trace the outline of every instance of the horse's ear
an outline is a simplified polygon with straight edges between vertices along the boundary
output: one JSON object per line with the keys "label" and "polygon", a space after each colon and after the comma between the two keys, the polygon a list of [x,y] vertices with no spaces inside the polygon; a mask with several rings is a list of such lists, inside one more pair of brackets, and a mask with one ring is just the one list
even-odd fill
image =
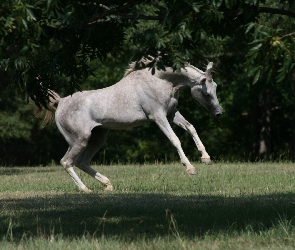
{"label": "horse's ear", "polygon": [[206,79],[209,81],[213,80],[212,79],[212,74],[213,66],[213,62],[209,62],[206,69]]}
{"label": "horse's ear", "polygon": [[209,71],[207,70],[212,71],[213,67],[213,62],[209,62],[207,66],[206,71]]}

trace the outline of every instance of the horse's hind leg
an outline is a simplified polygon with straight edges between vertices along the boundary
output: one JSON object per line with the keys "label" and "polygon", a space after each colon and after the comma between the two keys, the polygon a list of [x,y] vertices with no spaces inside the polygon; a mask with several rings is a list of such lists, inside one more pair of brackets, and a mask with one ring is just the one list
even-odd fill
{"label": "horse's hind leg", "polygon": [[84,143],[83,141],[79,141],[79,143],[76,143],[72,146],[70,146],[67,152],[61,160],[60,162],[65,169],[71,177],[80,190],[85,192],[89,192],[92,191],[88,189],[81,180],[75,172],[73,168],[74,163],[76,158],[81,154],[86,147],[87,143],[87,140],[84,140]]}
{"label": "horse's hind leg", "polygon": [[84,150],[75,161],[75,165],[82,170],[99,181],[105,188],[105,190],[113,190],[113,188],[109,179],[103,175],[91,168],[90,165],[91,160],[106,140],[109,130],[98,127],[95,127],[92,131],[92,133],[87,146]]}

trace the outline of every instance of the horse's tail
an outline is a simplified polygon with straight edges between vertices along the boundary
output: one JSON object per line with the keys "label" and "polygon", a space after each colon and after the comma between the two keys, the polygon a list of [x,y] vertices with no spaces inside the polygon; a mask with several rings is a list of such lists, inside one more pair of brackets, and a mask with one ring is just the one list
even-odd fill
{"label": "horse's tail", "polygon": [[57,93],[51,90],[48,90],[49,95],[49,99],[47,103],[47,107],[42,106],[42,104],[40,107],[36,107],[36,108],[34,111],[35,116],[39,117],[43,116],[43,119],[40,125],[42,129],[43,128],[49,123],[52,123],[54,120],[54,115],[56,110],[58,106],[58,104],[61,98]]}

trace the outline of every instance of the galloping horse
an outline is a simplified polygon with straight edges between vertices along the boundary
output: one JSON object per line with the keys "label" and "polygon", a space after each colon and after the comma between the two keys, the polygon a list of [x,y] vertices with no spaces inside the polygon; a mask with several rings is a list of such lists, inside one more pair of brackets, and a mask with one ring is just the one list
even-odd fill
{"label": "galloping horse", "polygon": [[198,149],[202,154],[201,159],[203,163],[210,164],[210,158],[195,129],[180,113],[177,109],[179,90],[185,87],[189,87],[193,98],[206,108],[214,117],[220,116],[223,110],[218,101],[216,94],[217,85],[212,78],[212,69],[213,65],[211,61],[204,72],[189,64],[178,73],[169,68],[164,71],[155,70],[153,75],[147,68],[136,69],[136,63],[131,64],[124,76],[119,82],[109,87],[101,89],[81,92],[62,98],[56,92],[51,92],[53,97],[48,104],[48,109],[44,109],[46,113],[45,118],[45,123],[55,116],[56,125],[70,146],[61,161],[62,165],[72,178],[79,189],[86,192],[90,191],[84,184],[73,169],[74,165],[87,173],[102,183],[106,190],[113,190],[110,179],[90,168],[90,161],[106,140],[109,130],[119,130],[139,126],[148,121],[154,121],[176,148],[182,162],[186,167],[186,172],[192,175],[196,174],[196,170],[183,152],[180,141],[170,126],[169,121],[171,121],[185,130],[191,135]]}

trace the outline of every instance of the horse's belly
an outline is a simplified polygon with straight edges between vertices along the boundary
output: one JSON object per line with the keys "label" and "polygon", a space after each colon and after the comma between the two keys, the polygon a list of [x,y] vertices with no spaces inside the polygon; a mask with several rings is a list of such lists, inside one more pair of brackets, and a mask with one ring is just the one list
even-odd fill
{"label": "horse's belly", "polygon": [[145,123],[148,119],[145,114],[144,112],[140,112],[136,111],[130,112],[132,111],[124,109],[120,112],[108,112],[101,116],[102,117],[97,117],[96,122],[100,123],[103,128],[113,129],[117,130],[126,129],[139,126]]}
{"label": "horse's belly", "polygon": [[146,119],[139,119],[141,120],[126,121],[110,120],[99,122],[101,123],[101,127],[104,128],[115,130],[119,130],[131,128],[135,127],[140,126],[146,122],[148,120]]}

